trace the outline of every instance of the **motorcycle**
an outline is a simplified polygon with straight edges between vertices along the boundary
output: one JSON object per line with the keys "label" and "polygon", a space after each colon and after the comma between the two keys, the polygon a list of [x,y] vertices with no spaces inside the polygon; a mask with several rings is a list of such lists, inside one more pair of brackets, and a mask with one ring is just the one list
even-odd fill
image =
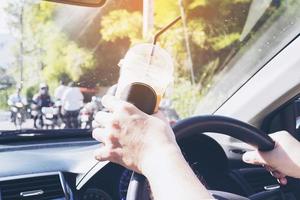
{"label": "motorcycle", "polygon": [[96,113],[101,110],[103,109],[103,104],[102,106],[101,100],[99,97],[93,96],[91,102],[87,103],[83,108],[80,113],[80,118],[81,128],[84,129],[88,129],[92,128],[92,122]]}
{"label": "motorcycle", "polygon": [[22,125],[24,121],[25,123],[25,105],[23,103],[19,102],[18,102],[13,105],[12,105],[11,109],[12,115],[12,120],[15,125],[16,129],[20,130],[21,128],[22,130]]}
{"label": "motorcycle", "polygon": [[64,129],[65,127],[64,118],[63,120],[62,111],[62,104],[61,100],[56,100],[53,107],[56,111],[57,115],[55,115],[56,119],[56,126],[61,129]]}
{"label": "motorcycle", "polygon": [[56,107],[44,107],[41,109],[43,121],[43,128],[46,129],[53,129],[57,126],[58,126],[57,122],[58,122],[59,109]]}
{"label": "motorcycle", "polygon": [[93,115],[94,114],[85,110],[82,110],[80,113],[80,118],[81,128],[84,129],[88,129],[92,128]]}
{"label": "motorcycle", "polygon": [[40,108],[40,107],[35,104],[31,104],[31,117],[34,121],[34,128],[37,129],[42,129],[43,127],[43,123],[42,114]]}
{"label": "motorcycle", "polygon": [[80,127],[79,124],[80,126],[79,122],[80,120],[79,118],[80,110],[68,111],[62,110],[63,117],[65,126],[64,128],[71,129],[76,129]]}

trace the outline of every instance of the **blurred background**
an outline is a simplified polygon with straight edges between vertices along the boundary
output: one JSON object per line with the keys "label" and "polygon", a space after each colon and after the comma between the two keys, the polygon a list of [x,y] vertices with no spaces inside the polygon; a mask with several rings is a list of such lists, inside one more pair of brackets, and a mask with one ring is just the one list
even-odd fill
{"label": "blurred background", "polygon": [[[150,42],[155,33],[179,15],[183,15],[187,18],[182,22],[178,23],[159,39],[158,44],[169,51],[173,55],[175,66],[175,77],[173,85],[166,94],[172,103],[172,107],[176,110],[180,117],[186,117],[192,115],[201,99],[209,90],[217,79],[213,79],[218,73],[223,70],[227,63],[251,36],[249,33],[253,26],[244,27],[252,0],[157,0],[153,1],[147,0],[109,0],[104,8],[88,8],[31,0],[1,0],[0,13],[0,110],[9,110],[7,102],[9,96],[14,93],[17,84],[22,84],[22,94],[30,101],[34,94],[38,92],[39,84],[46,81],[51,95],[61,80],[76,82],[84,96],[84,102],[90,102],[93,95],[102,96],[108,88],[117,82],[119,74],[118,64],[130,47],[137,43]],[[279,7],[280,1],[268,1],[267,6],[262,12],[267,16]]]}

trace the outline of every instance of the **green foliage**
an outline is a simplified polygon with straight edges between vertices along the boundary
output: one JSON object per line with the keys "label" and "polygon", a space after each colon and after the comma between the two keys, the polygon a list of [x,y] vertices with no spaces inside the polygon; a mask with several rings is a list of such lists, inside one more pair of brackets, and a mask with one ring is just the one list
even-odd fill
{"label": "green foliage", "polygon": [[[136,43],[144,42],[142,35],[142,13],[138,9],[139,5],[129,3],[132,1],[126,0],[126,8],[122,7],[118,0],[114,0],[108,5],[118,7],[112,11],[103,9],[99,18],[100,22],[96,20],[97,26],[101,26],[98,37],[89,40],[99,44],[92,52],[86,48],[79,41],[74,41],[55,24],[54,18],[59,5],[43,1],[37,4],[32,4],[31,0],[27,0],[24,19],[25,25],[23,39],[25,50],[24,54],[26,57],[24,77],[30,77],[25,80],[28,96],[33,95],[29,92],[35,91],[37,81],[47,81],[52,90],[63,75],[74,81],[83,80],[92,85],[99,83],[95,74],[102,74],[101,84],[109,85],[116,81],[118,72],[115,65],[124,54],[128,48]],[[178,23],[159,38],[159,45],[171,52],[175,65],[175,75],[178,79],[174,86],[173,102],[175,107],[182,117],[192,115],[196,106],[212,83],[214,75],[221,70],[223,62],[231,51],[234,43],[238,41],[244,23],[247,16],[250,0],[183,0],[187,17],[188,36],[191,44],[192,58],[196,80],[195,86],[190,83],[190,72],[188,66],[187,54],[182,23]],[[157,32],[162,27],[180,15],[179,0],[155,0],[154,7],[155,26],[153,32]],[[18,18],[18,5],[9,7],[10,12]],[[13,72],[16,72],[15,80],[19,80],[18,64],[16,63]],[[21,28],[16,22],[11,27],[17,30]],[[93,53],[100,57],[95,60]],[[19,56],[17,48],[16,58]],[[30,75],[34,72],[34,76]]]}
{"label": "green foliage", "polygon": [[197,20],[192,20],[188,23],[188,27],[189,35],[193,44],[197,45],[200,48],[206,48],[205,43],[206,45],[207,35],[205,32],[205,27],[203,21],[200,19],[195,19]]}
{"label": "green foliage", "polygon": [[162,27],[169,23],[169,22],[173,20],[180,15],[180,12],[178,4],[178,0],[155,0],[154,7],[154,14],[155,26],[158,27]]}
{"label": "green foliage", "polygon": [[195,111],[195,109],[201,98],[201,95],[199,85],[192,85],[190,81],[183,78],[179,78],[174,84],[173,93],[171,98],[173,103],[173,107],[174,107],[182,119],[183,118],[193,115]]}
{"label": "green foliage", "polygon": [[196,8],[200,6],[204,6],[207,5],[207,0],[195,0],[188,6],[189,10],[190,8],[191,10]]}
{"label": "green foliage", "polygon": [[94,59],[92,54],[88,50],[81,48],[75,43],[68,40],[66,36],[58,32],[57,34],[53,34],[52,36],[47,38],[45,45],[46,49],[48,49],[46,54],[44,54],[43,61],[44,65],[43,74],[45,78],[48,82],[58,82],[60,78],[64,75],[66,75],[74,81],[78,81],[81,75],[83,75],[84,71],[94,66]]}
{"label": "green foliage", "polygon": [[[33,11],[36,11],[32,18],[32,23],[33,27],[39,27],[39,29],[36,36],[33,36],[42,49],[43,55],[42,53],[41,61],[43,65],[43,74],[46,81],[50,82],[54,82],[54,86],[58,82],[62,75],[66,75],[74,81],[78,81],[81,75],[83,75],[84,71],[93,67],[95,63],[92,52],[78,46],[78,44],[70,40],[67,35],[60,31],[60,29],[52,22],[53,18],[54,5],[46,2],[33,6]],[[49,35],[50,30],[51,34]]]}
{"label": "green foliage", "polygon": [[135,43],[141,40],[142,38],[142,16],[140,12],[133,12],[131,13],[125,10],[115,10],[113,11],[112,11],[102,19],[101,24],[101,28],[100,32],[104,41],[114,42],[118,39],[130,38],[131,43]]}
{"label": "green foliage", "polygon": [[[54,86],[58,85],[59,80],[64,74],[74,81],[78,81],[85,71],[92,68],[95,64],[95,61],[92,52],[86,49],[81,47],[73,41],[71,41],[67,35],[61,31],[54,21],[55,10],[58,9],[58,5],[56,4],[43,1],[37,4],[30,1],[26,1],[26,4],[23,4],[24,11],[23,16],[23,34],[21,38],[16,38],[19,43],[23,42],[24,49],[23,53],[24,85],[26,91],[36,86],[39,82],[46,81],[50,86]],[[9,3],[8,14],[17,18],[21,18],[20,7],[23,5],[15,1]],[[10,24],[13,31],[21,34],[21,23]],[[14,75],[16,80],[19,80],[20,68],[17,64],[11,71],[15,72]],[[19,45],[16,45],[16,61],[20,55]],[[31,77],[33,72],[35,76]]]}
{"label": "green foliage", "polygon": [[[44,24],[45,24],[52,21],[53,16],[54,12],[57,7],[57,5],[52,3],[42,1],[38,4],[30,4],[25,7],[25,24],[27,24],[26,28],[32,28],[31,33],[35,33],[39,34],[39,30],[40,32],[43,28]],[[27,33],[30,34],[30,32]]]}
{"label": "green foliage", "polygon": [[34,85],[34,86],[27,87],[25,91],[25,95],[28,100],[31,100],[36,93],[38,92],[39,88],[39,86],[38,85]]}
{"label": "green foliage", "polygon": [[[66,70],[63,72],[69,72],[69,77],[74,81],[78,81],[81,75],[83,75],[84,71],[90,69],[94,66],[95,62],[92,54],[88,50],[78,47],[77,43],[72,42],[68,44],[68,45],[64,50],[66,62]],[[62,72],[60,76],[63,74]]]}
{"label": "green foliage", "polygon": [[219,65],[219,58],[216,59],[211,61],[207,64],[203,66],[201,73],[199,75],[200,79],[199,83],[201,83],[202,89],[201,91],[202,93],[209,88],[210,88],[213,77],[216,73]]}
{"label": "green foliage", "polygon": [[222,35],[215,37],[210,38],[209,41],[210,42],[213,49],[217,51],[227,47],[228,46],[232,44],[236,41],[240,39],[240,33],[229,33],[231,34]]}
{"label": "green foliage", "polygon": [[0,90],[0,110],[8,110],[9,108],[8,104],[7,106],[8,95],[8,91],[6,90]]}

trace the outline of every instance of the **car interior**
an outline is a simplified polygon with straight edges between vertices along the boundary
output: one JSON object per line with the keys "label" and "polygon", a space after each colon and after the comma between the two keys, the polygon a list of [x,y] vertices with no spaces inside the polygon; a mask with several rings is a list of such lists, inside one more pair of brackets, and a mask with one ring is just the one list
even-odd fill
{"label": "car interior", "polygon": [[[256,149],[267,151],[274,149],[274,143],[268,134],[280,131],[287,131],[300,141],[300,37],[299,20],[296,28],[290,31],[276,48],[267,50],[270,55],[264,60],[259,60],[264,63],[260,68],[222,102],[211,112],[208,107],[198,107],[197,115],[180,120],[172,127],[178,143],[185,158],[199,179],[216,199],[285,200],[295,200],[300,199],[300,180],[288,176],[288,184],[283,186],[262,166],[246,164],[242,160],[242,155],[247,151]],[[94,151],[102,145],[93,139],[90,129],[66,130],[48,130],[49,134],[45,136],[37,130],[28,130],[24,129],[17,133],[18,137],[13,137],[14,131],[0,131],[0,141],[0,200],[37,200],[41,199],[72,200],[123,200],[152,199],[151,190],[144,178],[121,166],[110,162],[99,162],[94,159]],[[59,3],[95,7],[105,6],[105,0],[48,0]],[[234,80],[229,78],[220,81],[202,101],[215,103],[218,99],[213,91],[218,87],[229,87]],[[242,58],[228,62],[237,64],[242,60],[251,57],[252,49],[247,52],[243,52]],[[158,168],[160,161],[155,161]]]}
{"label": "car interior", "polygon": [[[119,165],[112,163],[94,161],[93,152],[100,145],[90,137],[73,137],[68,139],[64,138],[60,139],[42,138],[35,141],[30,140],[26,141],[3,140],[1,147],[1,199],[107,199],[126,199],[127,192],[132,172]],[[297,179],[289,178],[287,186],[280,186],[275,179],[263,167],[246,164],[241,160],[242,153],[254,147],[244,145],[232,137],[229,138],[230,142],[226,143],[214,133],[202,133],[203,128],[197,126],[196,129],[184,131],[178,142],[185,157],[199,179],[209,190],[225,192],[235,194],[242,196],[252,199],[297,199],[299,194],[299,183]],[[272,132],[286,130],[298,137],[299,126],[296,130],[296,122],[299,105],[297,95],[295,97],[268,115],[264,120],[260,129],[265,132]],[[43,191],[41,198],[36,196],[24,198],[18,195],[25,191],[34,192]],[[229,195],[216,193],[216,197],[223,199]],[[190,123],[188,127],[194,127],[198,120]],[[218,143],[218,139],[224,142]],[[228,199],[234,199],[230,195]],[[178,127],[174,132],[179,131]]]}

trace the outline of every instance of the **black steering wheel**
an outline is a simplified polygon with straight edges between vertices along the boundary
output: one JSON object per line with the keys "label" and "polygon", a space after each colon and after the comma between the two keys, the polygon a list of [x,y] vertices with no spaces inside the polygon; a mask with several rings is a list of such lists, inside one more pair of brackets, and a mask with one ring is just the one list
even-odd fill
{"label": "black steering wheel", "polygon": [[[173,128],[177,141],[179,141],[184,138],[195,134],[207,132],[211,132],[223,134],[230,136],[249,144],[261,151],[269,151],[274,149],[275,144],[273,140],[266,134],[260,130],[248,124],[238,120],[227,117],[212,115],[206,116],[199,116],[185,119],[177,123]],[[138,173],[133,173],[130,181],[127,193],[126,200],[136,200],[147,199],[147,195],[145,191],[146,185],[146,178]],[[225,192],[219,191],[210,191],[216,199],[225,200],[232,200],[236,199],[240,200],[247,199],[247,198],[237,195]]]}

